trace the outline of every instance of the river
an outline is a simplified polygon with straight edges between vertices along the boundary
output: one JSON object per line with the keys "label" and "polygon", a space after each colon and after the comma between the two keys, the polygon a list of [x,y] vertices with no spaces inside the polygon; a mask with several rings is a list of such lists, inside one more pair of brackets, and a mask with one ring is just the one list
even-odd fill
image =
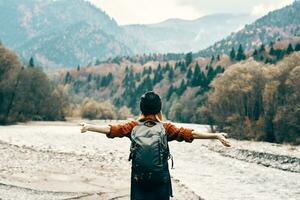
{"label": "river", "polygon": [[[129,199],[130,179],[130,164],[127,160],[129,152],[130,141],[126,138],[110,139],[101,134],[88,132],[83,134],[79,130],[78,121],[70,122],[34,122],[9,126],[0,126],[0,199],[24,199],[28,200],[35,199]],[[174,199],[241,200],[263,200],[267,199],[278,200],[284,199],[295,200],[300,199],[300,146],[282,145],[260,142],[230,140],[234,147],[225,148],[218,141],[206,140],[196,140],[192,143],[176,142],[170,142],[170,147],[175,163],[175,168],[171,170],[172,180],[174,188]],[[185,126],[206,131],[207,126],[188,124],[176,124],[180,126]],[[102,121],[91,121],[96,124],[107,123]]]}

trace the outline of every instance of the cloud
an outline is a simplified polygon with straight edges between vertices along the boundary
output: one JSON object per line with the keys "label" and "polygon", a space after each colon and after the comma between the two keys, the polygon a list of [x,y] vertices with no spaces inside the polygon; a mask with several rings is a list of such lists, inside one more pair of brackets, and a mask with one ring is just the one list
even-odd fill
{"label": "cloud", "polygon": [[140,24],[156,23],[171,18],[176,18],[193,19],[198,17],[200,13],[195,12],[193,8],[189,6],[178,6],[174,0],[151,0],[153,1],[145,0],[88,0],[101,8],[116,20],[120,24],[131,24],[135,23]]}
{"label": "cloud", "polygon": [[140,23],[138,24],[156,23],[171,18],[194,19],[208,14],[219,13],[232,13],[236,14],[241,13],[248,13],[257,16],[261,16],[272,10],[280,8],[293,2],[293,0],[208,0],[150,0],[87,0],[90,1],[104,10],[120,24],[127,24]]}
{"label": "cloud", "polygon": [[281,2],[279,2],[276,4],[264,3],[254,6],[251,12],[252,15],[257,16],[262,16],[266,14],[271,11],[281,8],[292,3],[294,1],[290,0],[285,0]]}

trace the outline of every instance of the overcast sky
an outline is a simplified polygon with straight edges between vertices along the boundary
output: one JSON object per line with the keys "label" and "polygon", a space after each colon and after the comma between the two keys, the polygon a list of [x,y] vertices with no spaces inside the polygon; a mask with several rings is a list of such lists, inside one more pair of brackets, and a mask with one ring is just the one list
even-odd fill
{"label": "overcast sky", "polygon": [[171,18],[194,19],[208,14],[219,13],[250,13],[257,16],[261,16],[272,10],[280,8],[293,2],[293,0],[88,0],[98,6],[117,21],[119,25],[130,24],[143,24],[156,23]]}

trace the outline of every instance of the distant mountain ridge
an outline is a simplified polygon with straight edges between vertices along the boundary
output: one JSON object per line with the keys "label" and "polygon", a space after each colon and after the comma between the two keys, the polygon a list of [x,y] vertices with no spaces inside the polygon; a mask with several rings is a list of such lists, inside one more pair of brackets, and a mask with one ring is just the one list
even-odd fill
{"label": "distant mountain ridge", "polygon": [[224,53],[228,54],[233,46],[236,50],[240,43],[246,49],[251,49],[259,47],[262,44],[268,44],[277,40],[288,38],[295,36],[300,36],[300,1],[294,1],[294,3],[285,7],[271,12],[255,21],[253,24],[247,25],[241,30],[228,36],[228,37],[217,42],[213,45],[205,49],[200,51],[197,55],[204,56],[210,56],[214,54],[220,54]]}
{"label": "distant mountain ridge", "polygon": [[32,55],[38,63],[44,66],[65,66],[84,65],[97,60],[105,60],[112,57],[148,53],[183,52],[194,51],[208,46],[251,21],[252,18],[246,15],[242,16],[236,16],[228,14],[206,16],[195,20],[191,20],[171,19],[157,24],[145,25],[137,25],[119,26],[116,21],[109,16],[102,10],[84,0],[0,0],[0,39],[7,47],[14,49],[26,63]]}
{"label": "distant mountain ridge", "polygon": [[194,20],[169,19],[160,23],[144,25],[133,25],[119,26],[116,21],[99,8],[84,0],[0,0],[0,40],[8,47],[16,51],[25,63],[32,57],[43,66],[66,66],[85,65],[98,61],[102,61],[119,56],[132,56],[136,54],[153,53],[186,53],[190,51],[199,52],[196,56],[208,56],[229,52],[233,46],[237,49],[240,43],[246,49],[256,48],[263,43],[267,44],[281,38],[286,38],[296,35],[300,35],[300,2],[296,0],[293,4],[272,12],[250,24],[254,20],[253,16],[247,15],[217,14],[205,16]]}
{"label": "distant mountain ridge", "polygon": [[223,38],[232,32],[242,28],[246,24],[254,21],[254,17],[246,14],[235,15],[231,14],[215,14],[209,15],[193,20],[175,19],[169,19],[160,23],[145,25],[130,25],[124,26],[126,33],[133,36],[136,40],[140,40],[149,48],[150,52],[157,52],[166,53],[170,52],[175,53],[180,53],[199,50],[207,47],[216,41]]}

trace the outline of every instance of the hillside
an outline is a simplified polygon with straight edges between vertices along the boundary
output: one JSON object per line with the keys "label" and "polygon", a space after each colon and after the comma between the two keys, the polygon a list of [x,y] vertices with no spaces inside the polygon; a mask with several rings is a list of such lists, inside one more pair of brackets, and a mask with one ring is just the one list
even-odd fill
{"label": "hillside", "polygon": [[80,64],[86,64],[97,59],[106,59],[113,56],[131,54],[130,49],[116,39],[122,35],[122,30],[115,21],[108,16],[105,12],[83,0],[61,0],[57,1],[49,0],[42,1],[38,0],[14,0],[10,1],[0,0],[0,25],[1,23],[0,37],[1,41],[7,46],[15,50],[26,62],[32,55],[41,65],[52,66],[59,65],[70,66]]}
{"label": "hillside", "polygon": [[287,6],[281,9],[273,11],[269,13],[265,16],[257,20],[253,24],[247,25],[241,30],[228,36],[225,39],[221,40],[208,48],[199,52],[197,55],[205,56],[209,56],[215,54],[219,54],[226,53],[228,55],[233,46],[236,50],[240,43],[247,50],[259,47],[262,44],[268,44],[275,41],[283,39],[289,38],[296,35],[300,35],[300,1],[296,1],[291,5]]}

